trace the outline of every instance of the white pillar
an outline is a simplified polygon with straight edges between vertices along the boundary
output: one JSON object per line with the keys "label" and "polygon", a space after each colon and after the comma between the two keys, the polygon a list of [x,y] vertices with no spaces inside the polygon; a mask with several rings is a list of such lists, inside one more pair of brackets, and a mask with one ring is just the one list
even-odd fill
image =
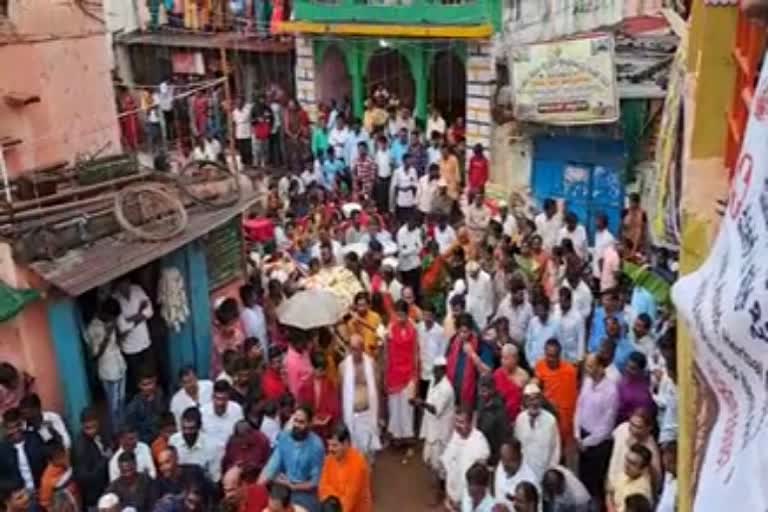
{"label": "white pillar", "polygon": [[315,87],[315,66],[314,59],[313,42],[311,38],[300,36],[295,37],[296,58],[295,73],[297,100],[309,115],[312,120],[316,120],[316,113],[317,107]]}

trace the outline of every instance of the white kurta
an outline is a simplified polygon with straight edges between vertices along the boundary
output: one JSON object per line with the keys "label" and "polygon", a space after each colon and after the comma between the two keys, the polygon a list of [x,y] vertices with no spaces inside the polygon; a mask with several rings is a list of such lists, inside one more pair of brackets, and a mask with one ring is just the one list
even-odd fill
{"label": "white kurta", "polygon": [[485,462],[490,455],[490,448],[484,435],[478,429],[474,429],[466,439],[454,432],[441,458],[442,464],[446,471],[446,494],[451,501],[459,503],[463,495],[466,484],[466,471],[476,462]]}
{"label": "white kurta", "polygon": [[447,377],[443,377],[436,385],[430,386],[426,399],[426,403],[436,408],[436,415],[425,410],[421,427],[420,438],[425,439],[423,457],[425,463],[432,469],[442,474],[440,459],[453,433],[455,408],[455,394],[452,385]]}
{"label": "white kurta", "polygon": [[557,422],[554,416],[546,410],[541,410],[532,425],[529,412],[525,410],[518,415],[515,424],[515,437],[521,442],[524,459],[540,480],[547,469],[558,464],[560,459],[561,443]]}
{"label": "white kurta", "polygon": [[484,329],[487,323],[489,316],[493,314],[494,308],[493,300],[494,296],[493,286],[493,282],[490,276],[486,272],[481,270],[476,277],[466,276],[468,297],[467,304],[468,311],[472,316],[476,324],[480,329]]}
{"label": "white kurta", "polygon": [[514,496],[516,486],[520,483],[526,481],[532,483],[540,492],[539,480],[536,475],[527,463],[523,460],[517,472],[513,475],[509,476],[501,463],[499,463],[495,471],[494,480],[494,495],[497,502],[507,505],[510,510],[514,510],[514,503],[505,496],[509,495]]}
{"label": "white kurta", "polygon": [[378,424],[378,390],[376,385],[375,370],[372,357],[363,354],[363,361],[368,393],[368,409],[364,411],[354,412],[354,387],[355,373],[352,355],[348,355],[341,364],[342,402],[343,420],[350,430],[353,446],[370,459],[376,451],[381,449]]}

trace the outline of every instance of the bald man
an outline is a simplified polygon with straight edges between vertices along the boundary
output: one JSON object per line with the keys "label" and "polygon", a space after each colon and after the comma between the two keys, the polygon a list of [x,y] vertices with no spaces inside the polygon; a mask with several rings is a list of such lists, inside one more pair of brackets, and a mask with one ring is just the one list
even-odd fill
{"label": "bald man", "polygon": [[381,447],[378,428],[378,403],[379,391],[376,378],[377,372],[374,359],[365,353],[363,339],[359,334],[354,334],[350,337],[349,352],[340,367],[342,388],[342,406],[344,423],[350,428],[353,445],[372,463],[373,456]]}
{"label": "bald man", "polygon": [[238,466],[234,466],[227,471],[224,475],[221,482],[225,501],[231,510],[235,510],[243,512],[261,512],[267,508],[269,500],[269,494],[266,486],[256,483],[247,483],[242,480],[242,471]]}

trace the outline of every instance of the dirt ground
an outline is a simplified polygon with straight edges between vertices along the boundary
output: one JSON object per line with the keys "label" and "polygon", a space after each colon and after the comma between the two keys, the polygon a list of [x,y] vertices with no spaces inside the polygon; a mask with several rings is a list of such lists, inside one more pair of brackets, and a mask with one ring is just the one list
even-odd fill
{"label": "dirt ground", "polygon": [[421,449],[419,446],[415,451],[414,455],[406,465],[402,463],[403,453],[390,448],[381,452],[377,457],[373,476],[374,480],[374,503],[376,512],[435,512],[442,509],[429,507],[430,503],[434,497],[428,472],[421,459]]}

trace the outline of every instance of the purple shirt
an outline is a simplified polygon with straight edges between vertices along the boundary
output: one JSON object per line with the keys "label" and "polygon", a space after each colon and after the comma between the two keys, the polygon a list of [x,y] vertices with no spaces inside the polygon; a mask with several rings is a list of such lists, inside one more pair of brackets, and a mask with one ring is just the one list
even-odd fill
{"label": "purple shirt", "polygon": [[653,418],[656,413],[656,406],[652,395],[650,391],[650,382],[647,377],[635,378],[624,376],[619,382],[618,387],[619,405],[617,419],[617,423],[621,423],[628,420],[634,411],[639,408],[647,409]]}
{"label": "purple shirt", "polygon": [[595,446],[610,438],[616,424],[616,420],[619,403],[617,384],[605,376],[596,384],[591,377],[585,376],[577,402],[574,424],[574,434],[582,443],[586,447]]}

